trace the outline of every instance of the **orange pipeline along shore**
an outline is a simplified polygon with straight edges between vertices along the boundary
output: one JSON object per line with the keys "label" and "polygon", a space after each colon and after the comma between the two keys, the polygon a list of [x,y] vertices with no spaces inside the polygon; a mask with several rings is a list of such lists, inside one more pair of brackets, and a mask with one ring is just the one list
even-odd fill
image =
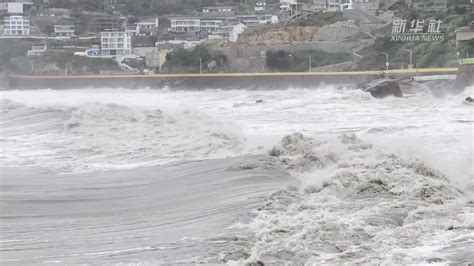
{"label": "orange pipeline along shore", "polygon": [[140,75],[136,74],[130,75],[58,75],[54,76],[42,75],[8,75],[8,89],[37,89],[46,88],[57,89],[80,88],[101,88],[105,87],[118,88],[162,88],[167,86],[173,89],[203,89],[208,88],[239,89],[283,89],[293,87],[311,88],[324,84],[338,85],[345,84],[353,84],[383,76],[399,78],[423,75],[457,74],[458,68],[421,68],[417,69],[405,69],[382,71],[384,70],[354,71],[312,72],[270,72],[248,73],[188,73],[166,74]]}

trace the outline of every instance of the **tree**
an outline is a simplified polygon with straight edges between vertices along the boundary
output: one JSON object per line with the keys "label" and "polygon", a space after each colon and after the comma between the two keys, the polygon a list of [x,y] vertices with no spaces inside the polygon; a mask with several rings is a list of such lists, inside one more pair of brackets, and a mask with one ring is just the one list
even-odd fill
{"label": "tree", "polygon": [[290,54],[282,50],[280,50],[276,52],[271,51],[267,51],[266,57],[267,56],[266,60],[267,66],[271,69],[279,71],[288,71],[290,68],[291,59]]}

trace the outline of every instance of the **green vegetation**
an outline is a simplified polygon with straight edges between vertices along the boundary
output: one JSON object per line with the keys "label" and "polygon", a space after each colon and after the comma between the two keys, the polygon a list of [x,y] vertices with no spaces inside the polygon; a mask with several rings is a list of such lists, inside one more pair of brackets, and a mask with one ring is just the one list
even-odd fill
{"label": "green vegetation", "polygon": [[271,51],[267,51],[267,65],[271,70],[284,72],[289,71],[300,72],[309,70],[309,57],[311,57],[311,64],[313,68],[316,67],[340,63],[344,62],[351,61],[352,58],[350,54],[344,53],[327,53],[322,51],[316,50],[311,50],[299,51],[292,53],[280,50],[275,52]]}
{"label": "green vegetation", "polygon": [[[138,15],[145,16],[150,15],[173,14],[185,14],[194,11],[200,11],[204,6],[227,5],[238,6],[242,8],[254,4],[257,0],[116,0],[115,9],[126,15]],[[49,0],[49,3],[44,4],[42,0],[34,0],[35,4],[42,7],[51,8],[67,8],[75,10],[94,11],[105,11],[105,1],[91,0]],[[273,0],[269,2],[277,3],[277,0]]]}
{"label": "green vegetation", "polygon": [[474,40],[469,40],[471,41],[461,42],[460,44],[458,48],[459,48],[459,52],[462,58],[468,58],[466,57],[473,58],[474,58]]}
{"label": "green vegetation", "polygon": [[40,57],[31,57],[21,56],[15,57],[10,60],[9,68],[18,73],[26,74],[41,73],[46,68],[51,67],[60,71],[65,71],[67,65],[69,74],[98,73],[105,70],[121,70],[117,64],[113,59],[97,58],[91,58],[79,56],[75,56],[69,52],[57,51],[52,51],[50,50]]}
{"label": "green vegetation", "polygon": [[18,57],[25,56],[27,52],[31,48],[34,41],[30,39],[15,40],[9,39],[2,39],[0,42],[0,71],[6,71],[11,69],[11,62],[13,58]]}
{"label": "green vegetation", "polygon": [[36,5],[48,8],[61,8],[74,9],[88,11],[98,11],[99,9],[103,9],[103,1],[91,0],[79,0],[81,1],[73,0],[49,0],[49,2],[45,4],[42,0],[37,0],[33,1]]}
{"label": "green vegetation", "polygon": [[67,51],[57,50],[53,48],[61,48],[65,43],[58,41],[51,41],[47,44],[49,49],[42,57],[26,57],[27,51],[31,49],[33,44],[39,42],[32,39],[17,39],[13,40],[9,39],[2,39],[0,42],[0,71],[12,71],[18,73],[31,74],[35,72],[39,72],[47,65],[55,64],[60,69],[64,69],[67,62],[72,74],[75,70],[80,71],[86,70],[87,72],[98,73],[102,70],[119,70],[117,63],[112,59],[107,59],[91,58],[79,56],[74,56],[72,51]]}
{"label": "green vegetation", "polygon": [[405,9],[397,11],[397,16],[407,20],[408,22],[415,19],[425,20],[425,22],[432,20],[442,20],[441,30],[445,35],[444,41],[434,42],[399,42],[391,41],[391,25],[372,31],[372,34],[379,36],[375,41],[374,45],[366,48],[358,53],[363,56],[362,60],[358,62],[358,69],[381,69],[385,68],[385,56],[382,52],[389,53],[390,68],[395,69],[405,67],[409,64],[409,53],[406,49],[413,50],[413,64],[419,67],[439,67],[448,66],[456,64],[458,57],[457,52],[464,58],[468,54],[474,54],[474,42],[467,42],[461,45],[457,49],[455,39],[455,28],[467,25],[474,17],[466,8],[454,8],[445,10],[423,10]]}
{"label": "green vegetation", "polygon": [[474,58],[467,58],[465,59],[461,59],[461,65],[474,65]]}
{"label": "green vegetation", "polygon": [[392,29],[392,25],[386,25],[386,26],[372,30],[371,33],[376,36],[386,36],[390,35]]}
{"label": "green vegetation", "polygon": [[339,21],[344,21],[345,19],[342,14],[341,12],[320,12],[297,20],[293,23],[299,26],[317,26],[321,27],[327,25],[329,25],[335,23]]}
{"label": "green vegetation", "polygon": [[166,63],[170,72],[199,72],[200,60],[201,57],[202,70],[206,72],[215,71],[216,69],[208,69],[208,65],[212,62],[214,62],[217,69],[221,69],[225,65],[227,61],[227,57],[223,54],[219,53],[211,53],[208,48],[204,45],[197,45],[194,49],[190,50],[180,49],[174,51],[168,54],[166,59]]}
{"label": "green vegetation", "polygon": [[362,69],[366,70],[373,69],[385,69],[385,56],[382,52],[389,53],[390,68],[394,69],[407,67],[409,63],[409,53],[406,49],[413,50],[413,64],[419,67],[441,67],[452,64],[457,60],[455,40],[446,40],[442,42],[410,42],[406,43],[390,41],[390,37],[385,37],[381,38],[377,38],[374,45],[363,50],[359,53],[364,57],[358,64],[358,69]]}
{"label": "green vegetation", "polygon": [[113,59],[107,58],[90,58],[82,56],[75,56],[69,52],[63,51],[52,51],[50,50],[43,55],[40,59],[43,64],[54,64],[60,68],[64,69],[67,62],[69,68],[73,70],[71,72],[84,70],[88,72],[98,73],[104,70],[121,70],[117,64]]}

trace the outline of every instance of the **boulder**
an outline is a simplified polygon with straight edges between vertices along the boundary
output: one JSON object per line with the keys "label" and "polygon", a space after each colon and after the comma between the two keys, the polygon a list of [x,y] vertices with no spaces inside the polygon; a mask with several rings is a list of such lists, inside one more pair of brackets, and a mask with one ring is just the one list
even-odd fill
{"label": "boulder", "polygon": [[367,83],[358,85],[360,86],[358,87],[365,91],[370,93],[373,97],[378,98],[384,98],[388,96],[403,97],[399,84],[394,80],[386,79],[378,79]]}
{"label": "boulder", "polygon": [[469,96],[465,99],[466,102],[473,103],[474,101],[474,99]]}

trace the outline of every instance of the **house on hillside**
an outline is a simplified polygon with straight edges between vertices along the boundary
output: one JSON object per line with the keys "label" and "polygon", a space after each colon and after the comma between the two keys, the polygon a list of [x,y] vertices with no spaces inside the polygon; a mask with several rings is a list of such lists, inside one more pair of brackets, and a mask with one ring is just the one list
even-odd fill
{"label": "house on hillside", "polygon": [[133,35],[131,36],[142,35],[155,35],[157,30],[158,30],[159,25],[159,21],[158,17],[146,17],[142,18],[139,18],[134,21],[128,21],[126,27],[125,26],[126,31]]}
{"label": "house on hillside", "polygon": [[125,27],[125,31],[131,35],[132,36],[137,36],[139,34],[139,30],[138,26],[134,23],[130,24],[127,24]]}
{"label": "house on hillside", "polygon": [[379,9],[379,0],[335,0],[330,4],[333,5],[338,5],[340,10],[349,10],[354,9],[366,11],[374,11]]}
{"label": "house on hillside", "polygon": [[260,0],[256,2],[254,9],[254,11],[258,12],[261,11],[265,11],[266,9],[266,2],[264,1],[260,1]]}
{"label": "house on hillside", "polygon": [[0,15],[11,14],[21,14],[28,13],[28,12],[34,4],[31,2],[25,1],[19,2],[11,1],[7,1],[9,2],[4,2],[0,3]]}
{"label": "house on hillside", "polygon": [[217,33],[221,31],[221,26],[223,25],[223,21],[219,19],[207,18],[202,18],[200,22],[200,28],[201,32],[205,32],[209,34],[213,34]]}
{"label": "house on hillside", "polygon": [[112,31],[119,31],[124,30],[125,19],[120,17],[108,16],[110,17],[99,17],[94,19],[93,24],[93,28],[95,32]]}
{"label": "house on hillside", "polygon": [[24,16],[6,16],[8,17],[4,17],[4,21],[3,32],[5,36],[26,36],[30,35],[30,21],[28,17]]}
{"label": "house on hillside", "polygon": [[104,56],[130,55],[132,52],[131,36],[129,33],[122,31],[111,31],[109,32],[101,32],[101,55]]}
{"label": "house on hillside", "polygon": [[297,5],[298,4],[297,0],[280,0],[280,11],[282,12],[291,11],[293,7]]}
{"label": "house on hillside", "polygon": [[57,37],[68,37],[68,38],[72,37],[75,33],[75,26],[72,24],[63,24],[65,25],[60,24],[58,25],[54,25],[54,35]]}
{"label": "house on hillside", "polygon": [[228,13],[233,12],[233,8],[230,6],[211,6],[207,7],[203,7],[202,12],[203,13]]}
{"label": "house on hillside", "polygon": [[468,26],[460,27],[459,26],[456,30],[456,44],[457,46],[462,42],[474,40],[474,22],[471,22]]}
{"label": "house on hillside", "polygon": [[241,15],[237,16],[240,22],[241,23],[248,27],[255,27],[268,25],[273,24],[275,24],[279,22],[279,20],[278,16],[269,14],[264,14],[260,15]]}
{"label": "house on hillside", "polygon": [[170,20],[171,26],[169,29],[170,32],[178,33],[193,32],[200,32],[201,28],[201,19],[199,18],[187,17],[182,17],[180,18],[171,18]]}
{"label": "house on hillside", "polygon": [[47,47],[46,43],[40,43],[36,44],[32,44],[32,49],[27,51],[27,56],[41,56],[46,52],[47,48]]}
{"label": "house on hillside", "polygon": [[[205,38],[210,39],[226,39],[234,41],[241,35],[246,27],[240,20],[244,20],[248,23],[267,23],[267,17],[255,15],[256,16],[244,17],[241,18],[237,17],[215,17],[193,18],[189,17],[181,18],[174,18],[170,19],[171,23],[170,32],[175,33],[193,33],[197,37],[201,39]],[[262,21],[257,19],[262,17]]]}

